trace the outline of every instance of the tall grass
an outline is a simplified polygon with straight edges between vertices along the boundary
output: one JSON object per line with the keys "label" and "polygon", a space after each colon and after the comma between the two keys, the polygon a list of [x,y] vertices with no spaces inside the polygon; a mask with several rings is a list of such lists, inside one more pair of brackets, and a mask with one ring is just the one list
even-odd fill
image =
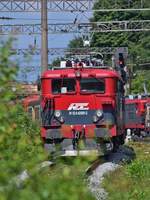
{"label": "tall grass", "polygon": [[114,172],[111,173],[106,176],[103,183],[105,190],[108,192],[109,196],[108,200],[150,200],[150,149],[150,145],[146,143],[133,143],[132,146],[134,149],[136,153],[136,159],[131,163],[127,165],[123,166]]}

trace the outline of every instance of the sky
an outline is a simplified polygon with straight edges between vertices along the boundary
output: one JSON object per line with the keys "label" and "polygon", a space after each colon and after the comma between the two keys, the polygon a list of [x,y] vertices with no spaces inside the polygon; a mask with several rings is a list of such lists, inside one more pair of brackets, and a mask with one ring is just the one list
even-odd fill
{"label": "sky", "polygon": [[[20,81],[34,82],[38,79],[37,78],[40,73],[40,62],[41,64],[40,56],[33,56],[26,58],[20,55],[16,55],[13,59],[19,63],[20,69],[17,79]],[[15,19],[11,20],[1,20],[0,18],[0,24],[40,24],[41,22],[40,18],[40,13],[31,12],[27,13],[20,12],[16,13],[12,12],[9,12],[5,13],[0,13],[0,17],[11,17]],[[75,18],[77,18],[77,22],[88,22],[88,21],[91,16],[91,14],[74,13],[69,12],[63,13],[64,12],[55,13],[57,12],[50,13],[49,11],[48,16],[48,23],[71,23],[73,22]],[[76,34],[49,34],[48,37],[48,47],[51,48],[66,48],[69,43],[69,41],[78,36],[80,35]],[[41,44],[41,40],[40,35],[18,35],[14,38],[16,39],[13,45],[14,48],[27,48],[30,46],[34,46],[36,40],[36,48],[40,48]],[[0,40],[6,40],[11,36],[5,35],[1,36],[0,35]],[[54,57],[50,56],[49,57],[49,63],[53,62]],[[31,72],[28,71],[31,69]]]}

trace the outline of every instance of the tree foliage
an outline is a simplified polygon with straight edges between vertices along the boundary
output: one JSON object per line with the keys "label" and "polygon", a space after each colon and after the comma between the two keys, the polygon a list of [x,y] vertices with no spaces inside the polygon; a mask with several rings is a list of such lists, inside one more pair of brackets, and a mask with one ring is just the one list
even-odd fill
{"label": "tree foliage", "polygon": [[[150,45],[149,41],[150,37],[149,32],[119,32],[117,33],[95,33],[93,39],[93,44],[96,46],[127,46],[129,49],[129,53],[134,59],[135,62],[137,57],[138,56],[142,58],[147,58],[147,56],[150,56]],[[92,21],[113,21],[118,20],[116,21],[131,20],[149,20],[150,18],[150,13],[147,11],[142,12],[136,11],[130,12],[132,11],[128,12],[94,12],[93,16]],[[98,9],[102,7],[106,4],[106,0],[96,1],[94,8]],[[123,8],[127,6],[127,2],[129,2],[130,1],[119,0],[121,1],[117,1],[117,5],[119,4],[121,8]],[[107,0],[107,6],[110,8],[113,4],[114,6],[114,1],[112,0]],[[135,0],[137,1],[134,1],[134,5],[139,4],[139,0]],[[147,3],[147,7],[150,7],[150,3],[148,0]],[[132,4],[129,6],[132,7]]]}
{"label": "tree foliage", "polygon": [[[49,155],[44,151],[40,136],[40,128],[37,124],[32,122],[28,116],[23,110],[21,106],[15,99],[15,93],[10,85],[15,79],[17,71],[17,66],[11,62],[11,55],[9,51],[11,47],[11,40],[4,45],[1,45],[0,52],[0,167],[0,200],[28,200],[32,199],[41,200],[45,200],[49,199],[54,200],[77,200],[81,198],[87,200],[91,200],[92,198],[85,186],[82,175],[83,166],[85,167],[87,162],[82,162],[78,159],[70,165],[67,165],[61,162],[52,169],[48,168],[44,168],[41,170],[37,170],[37,168],[41,162],[49,159]],[[20,184],[16,183],[17,178],[25,169],[30,177]]]}
{"label": "tree foliage", "polygon": [[70,42],[68,46],[70,48],[78,48],[83,47],[83,41],[81,37],[77,37],[72,40]]}
{"label": "tree foliage", "polygon": [[140,71],[136,71],[136,79],[135,77],[132,81],[132,93],[137,94],[144,93],[144,83],[148,91],[149,94],[150,92],[150,80],[149,82],[150,74],[150,69],[149,71],[147,70],[144,71],[145,70]]}
{"label": "tree foliage", "polygon": [[[128,51],[129,53],[128,58],[128,62],[130,62],[131,69],[136,64],[140,62],[141,59],[143,62],[148,60],[150,56],[150,36],[149,32],[136,32],[132,31],[134,32],[126,32],[104,33],[94,33],[92,41],[91,46],[96,47],[128,47]],[[150,20],[150,12],[148,11],[138,11],[110,12],[102,12],[94,11],[93,16],[90,20],[94,22],[112,21],[135,20]],[[136,0],[132,1],[128,0],[97,0],[94,6],[94,9],[97,10],[103,8],[111,9],[114,8],[140,8],[141,4],[142,3],[143,3],[145,8],[150,7],[150,1],[144,1]],[[134,79],[132,84],[133,88],[133,92],[139,92],[137,93],[143,92],[142,85],[140,81],[138,80],[144,80],[146,76],[146,72],[144,70],[142,73],[142,77],[140,77],[140,74]],[[77,47],[77,43],[81,40],[78,38],[76,39],[75,39],[70,43],[72,47]],[[150,93],[150,88],[148,83],[147,85],[148,86],[148,90]],[[105,59],[109,59],[109,64],[110,62],[110,56]],[[134,68],[134,69],[136,73],[137,68]],[[146,79],[147,83],[148,79]]]}

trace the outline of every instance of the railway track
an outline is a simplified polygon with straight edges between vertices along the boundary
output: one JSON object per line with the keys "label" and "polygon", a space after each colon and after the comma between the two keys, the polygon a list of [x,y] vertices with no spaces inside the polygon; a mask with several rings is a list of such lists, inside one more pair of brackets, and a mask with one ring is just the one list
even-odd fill
{"label": "railway track", "polygon": [[123,163],[128,163],[132,161],[135,157],[135,155],[134,151],[131,147],[125,146],[120,146],[120,147],[117,152],[108,154],[107,156],[102,156],[95,160],[86,170],[87,179],[89,188],[90,190],[93,194],[94,197],[95,195],[96,200],[103,200],[107,199],[107,193],[102,186],[102,182],[105,174],[110,173],[108,172],[113,171],[120,167]]}
{"label": "railway track", "polygon": [[[107,192],[106,192],[102,186],[102,182],[105,174],[106,174],[117,169],[117,168],[121,167],[122,164],[129,163],[136,157],[135,153],[133,148],[128,146],[121,146],[118,150],[118,151],[114,153],[110,153],[108,156],[104,156],[100,157],[94,161],[93,162],[86,170],[86,175],[88,176],[87,181],[88,179],[88,185],[90,190],[93,194],[95,196],[96,200],[106,200],[108,196]],[[147,137],[142,138],[136,137],[136,140],[133,140],[133,142],[148,143],[150,143],[150,135],[145,136]]]}
{"label": "railway track", "polygon": [[96,160],[92,162],[90,166],[85,170],[85,174],[88,176],[89,176],[93,173],[94,169],[95,171],[96,169],[99,165],[104,163],[105,161],[104,160],[104,156],[97,158]]}

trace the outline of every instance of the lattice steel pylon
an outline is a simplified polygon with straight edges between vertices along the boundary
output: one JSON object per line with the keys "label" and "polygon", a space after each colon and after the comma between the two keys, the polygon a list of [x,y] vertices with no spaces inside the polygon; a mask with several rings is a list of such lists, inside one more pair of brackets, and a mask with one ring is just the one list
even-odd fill
{"label": "lattice steel pylon", "polygon": [[[58,34],[71,33],[85,33],[90,32],[88,33],[116,32],[127,32],[132,31],[130,32],[145,31],[150,31],[150,20],[138,20],[136,21],[109,21],[103,22],[83,23],[75,23],[77,24],[71,23],[66,23],[48,24],[48,32],[49,34],[53,34],[60,33]],[[39,24],[24,24],[10,25],[6,25],[2,24],[4,25],[0,25],[0,35],[11,34],[15,34],[13,35],[20,34],[41,34],[41,25]]]}
{"label": "lattice steel pylon", "polygon": [[[55,11],[53,12],[62,11],[67,11],[73,12],[78,11],[82,12],[84,11],[91,10],[93,6],[93,4],[95,0],[48,0],[47,7],[48,11]],[[41,4],[40,0],[0,0],[0,12],[40,12],[41,10]]]}
{"label": "lattice steel pylon", "polygon": [[[91,11],[96,0],[48,0],[48,5],[47,3],[48,11],[53,12],[63,11],[64,12],[80,12]],[[41,4],[40,0],[0,0],[0,12],[40,12],[41,10]],[[112,11],[127,11],[146,10],[150,10],[150,8],[147,8],[147,4],[146,1],[140,0],[135,2],[130,0],[124,2],[124,8],[120,7],[120,5],[117,0],[114,0],[114,4],[109,8],[108,9],[107,3],[104,2],[102,7],[96,10],[95,8],[94,10],[99,12]]]}

